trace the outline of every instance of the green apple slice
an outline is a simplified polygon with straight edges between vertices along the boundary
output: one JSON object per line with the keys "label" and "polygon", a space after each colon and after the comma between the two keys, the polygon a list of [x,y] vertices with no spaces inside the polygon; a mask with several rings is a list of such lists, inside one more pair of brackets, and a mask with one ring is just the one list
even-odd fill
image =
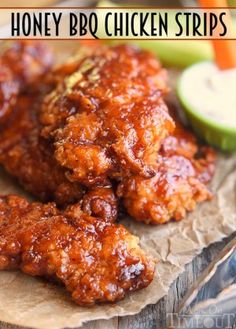
{"label": "green apple slice", "polygon": [[[212,60],[214,56],[212,46],[210,41],[206,40],[151,40],[145,39],[147,40],[129,40],[124,42],[129,43],[134,44],[151,51],[156,54],[162,63],[166,66],[173,66],[181,68],[184,68],[195,63],[203,61]],[[119,5],[110,1],[105,1],[103,0],[98,3],[97,7],[115,7],[119,12]],[[170,22],[169,26],[170,30],[174,28],[174,20],[173,11],[170,11],[169,14]],[[110,41],[108,40],[105,42],[112,43],[125,43],[121,40]],[[98,33],[100,38],[105,38],[104,32]],[[98,15],[103,15],[104,13],[102,10],[98,11]],[[236,30],[236,20],[234,18],[233,22]],[[148,9],[144,7],[143,12],[147,11]],[[133,9],[129,9],[130,13]],[[127,5],[128,8],[128,2]]]}
{"label": "green apple slice", "polygon": [[[209,60],[213,60],[213,52],[212,47],[209,41],[205,40],[198,40],[194,41],[190,40],[155,40],[155,41],[146,39],[148,40],[134,40],[124,41],[127,43],[134,44],[143,48],[151,51],[156,54],[162,63],[167,66],[173,66],[183,68],[200,61]],[[119,6],[113,2],[107,1],[100,1],[96,7],[117,7],[117,10],[119,10]],[[125,42],[121,40],[116,40],[110,41],[108,40],[105,42],[114,44],[123,43]],[[100,38],[106,37],[101,31],[98,34]],[[103,11],[99,10],[98,15],[102,15]],[[173,19],[172,14],[170,11],[170,18]],[[170,27],[174,24],[170,24]],[[147,10],[145,7],[144,11]]]}
{"label": "green apple slice", "polygon": [[213,62],[203,62],[194,65],[185,70],[181,75],[178,82],[177,91],[180,100],[195,131],[209,143],[222,149],[230,151],[236,150],[236,95],[235,91],[236,79],[236,69],[233,69],[221,71]]}

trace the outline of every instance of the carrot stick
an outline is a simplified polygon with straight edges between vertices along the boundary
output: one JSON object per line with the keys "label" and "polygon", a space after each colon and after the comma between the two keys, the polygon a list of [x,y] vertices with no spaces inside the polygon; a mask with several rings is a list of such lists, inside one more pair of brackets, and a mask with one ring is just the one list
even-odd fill
{"label": "carrot stick", "polygon": [[94,40],[92,39],[90,40],[86,39],[82,40],[84,39],[80,39],[80,44],[88,47],[97,47],[101,45],[103,43],[99,40],[95,39]]}
{"label": "carrot stick", "polygon": [[[214,49],[215,57],[216,62],[219,68],[223,70],[225,69],[236,68],[236,44],[235,40],[216,39],[218,40],[211,40]],[[213,7],[211,8],[220,7],[227,7],[227,1],[225,0],[199,0],[199,4],[203,7]],[[229,35],[231,34],[232,36],[232,24],[229,10],[227,10],[227,15],[226,17],[227,21],[225,21],[226,25],[231,28],[231,31],[229,31]],[[217,33],[217,30],[214,31]]]}

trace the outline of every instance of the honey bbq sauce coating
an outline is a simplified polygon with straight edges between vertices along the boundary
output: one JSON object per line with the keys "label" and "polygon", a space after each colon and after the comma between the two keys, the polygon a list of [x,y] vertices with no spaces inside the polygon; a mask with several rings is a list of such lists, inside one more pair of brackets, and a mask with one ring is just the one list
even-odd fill
{"label": "honey bbq sauce coating", "polygon": [[79,202],[82,208],[89,212],[90,215],[102,217],[106,220],[114,221],[117,216],[117,202],[112,189],[110,185],[100,188],[93,189],[88,195],[85,194],[89,191],[78,183],[69,181],[65,174],[65,170],[59,165],[53,156],[53,148],[47,140],[43,139],[40,135],[40,126],[38,122],[38,105],[40,101],[36,96],[19,96],[14,110],[9,119],[0,130],[0,162],[9,173],[18,179],[23,187],[37,197],[44,201],[55,201],[58,205],[63,206],[75,202]]}
{"label": "honey bbq sauce coating", "polygon": [[166,91],[165,78],[165,72],[155,57],[148,52],[129,46],[104,47],[85,53],[80,51],[78,56],[63,65],[52,73],[51,83],[56,85],[55,89],[45,98],[41,113],[40,119],[43,126],[42,135],[54,142],[55,150],[55,156],[58,162],[67,169],[71,180],[78,181],[88,185],[97,183],[104,184],[108,178],[119,179],[134,173],[149,177],[153,175],[152,167],[161,142],[174,128],[174,123],[168,113],[167,107],[162,99],[162,94]]}
{"label": "honey bbq sauce coating", "polygon": [[40,276],[55,279],[63,284],[70,293],[74,301],[81,306],[91,305],[102,302],[112,302],[122,299],[128,292],[143,288],[149,285],[153,278],[154,272],[154,261],[143,252],[138,245],[138,238],[132,235],[122,226],[102,221],[89,216],[82,212],[78,206],[72,206],[63,212],[59,211],[54,204],[30,203],[23,198],[16,196],[0,197],[0,270],[18,269],[32,276]]}
{"label": "honey bbq sauce coating", "polygon": [[[25,65],[18,63],[16,73],[11,73],[17,83],[20,75],[24,85],[30,80],[24,72],[27,66],[29,77],[31,68],[34,81],[26,91],[20,90],[16,96],[15,104],[7,121],[0,125],[0,161],[9,173],[16,177],[26,189],[44,201],[55,201],[61,207],[78,201],[81,208],[90,215],[114,222],[117,216],[118,201],[110,179],[118,182],[118,195],[128,211],[135,219],[150,223],[163,223],[173,219],[179,220],[185,216],[186,212],[195,209],[196,203],[212,197],[206,185],[213,175],[214,157],[212,150],[199,148],[194,136],[183,128],[173,114],[174,120],[170,116],[162,99],[162,95],[165,91],[165,73],[155,58],[147,52],[128,46],[105,47],[95,50],[81,48],[77,55],[58,68],[47,74],[40,81],[36,79],[48,64],[37,60],[35,65]],[[33,63],[42,46],[31,45],[34,56],[27,61],[22,60],[25,56],[20,57],[22,62]],[[12,62],[12,51],[5,51],[5,61]],[[13,46],[12,49],[24,49],[27,55],[28,47]],[[44,52],[50,52],[44,47]]]}
{"label": "honey bbq sauce coating", "polygon": [[197,144],[195,137],[188,131],[183,128],[180,123],[176,123],[177,125],[175,132],[164,140],[157,156],[156,167],[156,175],[149,179],[141,177],[140,175],[134,175],[123,180],[118,187],[118,195],[123,199],[124,205],[129,214],[139,221],[142,221],[146,223],[159,224],[167,222],[173,219],[178,221],[186,217],[186,212],[195,210],[196,203],[211,199],[212,195],[206,185],[211,179],[213,175],[215,166],[215,152],[210,148],[200,148]]}
{"label": "honey bbq sauce coating", "polygon": [[8,116],[11,112],[19,93],[32,91],[42,76],[53,64],[53,55],[47,45],[36,41],[20,41],[11,44],[11,46],[3,51],[0,58],[0,123],[7,119]]}
{"label": "honey bbq sauce coating", "polygon": [[[53,155],[54,151],[53,145],[40,136],[41,127],[38,118],[38,112],[45,94],[52,87],[45,81],[47,76],[41,77],[48,70],[53,57],[51,51],[46,45],[39,42],[32,42],[24,41],[15,43],[2,54],[0,60],[4,65],[0,66],[1,70],[6,72],[0,76],[9,89],[5,93],[1,94],[1,87],[0,90],[0,100],[3,95],[4,107],[1,113],[6,120],[0,122],[0,162],[10,174],[17,178],[23,187],[37,197],[44,201],[56,201],[58,205],[63,206],[75,202],[79,202],[82,208],[91,215],[104,218],[106,220],[114,221],[117,216],[117,201],[115,197],[109,181],[100,190],[97,186],[87,195],[88,189],[77,183],[70,182],[66,175],[65,170],[57,162]],[[15,93],[12,101],[10,90]],[[86,194],[85,202],[82,200]],[[10,78],[7,81],[8,73]],[[20,86],[20,88],[13,89]]]}
{"label": "honey bbq sauce coating", "polygon": [[42,42],[34,41],[23,40],[21,41],[13,42],[3,53],[1,56],[1,62],[3,66],[10,68],[15,80],[19,81],[19,87],[22,92],[22,90],[26,91],[27,86],[31,88],[34,83],[40,82],[40,78],[51,68],[54,63],[54,57],[52,52],[50,48],[46,43]]}

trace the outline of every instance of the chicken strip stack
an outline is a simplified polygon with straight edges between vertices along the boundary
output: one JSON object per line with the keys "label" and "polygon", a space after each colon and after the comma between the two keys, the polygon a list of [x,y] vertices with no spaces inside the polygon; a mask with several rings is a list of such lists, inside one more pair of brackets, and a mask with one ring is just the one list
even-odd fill
{"label": "chicken strip stack", "polygon": [[54,72],[55,89],[46,97],[40,118],[43,126],[42,134],[55,144],[55,156],[58,162],[67,169],[71,180],[82,182],[87,185],[105,181],[112,178],[120,182],[117,193],[119,197],[123,199],[125,207],[134,218],[149,223],[163,223],[172,219],[179,220],[186,216],[186,211],[192,211],[197,203],[211,198],[211,194],[205,184],[211,179],[213,172],[212,168],[214,162],[212,151],[208,150],[201,158],[195,159],[199,148],[193,135],[187,131],[177,122],[173,133],[174,125],[168,112],[162,99],[166,89],[165,80],[165,74],[156,60],[147,52],[127,46],[117,46],[115,47],[104,47],[91,54],[82,55],[67,63]]}
{"label": "chicken strip stack", "polygon": [[39,96],[32,95],[23,100],[21,96],[16,105],[16,110],[0,135],[0,161],[10,173],[17,177],[25,187],[43,200],[55,200],[60,206],[79,201],[82,209],[91,215],[114,221],[117,214],[116,186],[118,185],[117,196],[121,198],[128,212],[136,219],[148,223],[163,223],[172,219],[179,220],[185,216],[186,212],[195,209],[196,203],[212,198],[206,185],[213,175],[214,159],[213,152],[209,149],[201,152],[193,135],[185,130],[176,118],[172,119],[162,98],[166,91],[165,74],[158,61],[148,52],[129,46],[104,47],[94,50],[84,50],[64,64],[48,73],[43,83],[38,84]]}
{"label": "chicken strip stack", "polygon": [[141,250],[138,245],[138,238],[130,234],[124,227],[99,220],[84,214],[78,206],[72,206],[63,212],[57,210],[54,204],[29,203],[25,199],[16,196],[0,197],[0,269],[19,269],[30,275],[52,278],[64,284],[76,303],[83,306],[101,302],[112,302],[122,299],[127,292],[146,287],[152,281],[154,273],[154,261]]}
{"label": "chicken strip stack", "polygon": [[15,196],[0,197],[0,269],[20,269],[27,274],[51,278],[64,284],[78,305],[90,305],[106,301],[113,302],[119,300],[128,292],[146,287],[153,280],[155,262],[138,247],[138,239],[130,234],[124,227],[111,223],[117,218],[118,196],[121,203],[136,220],[148,223],[165,223],[171,219],[180,220],[200,202],[212,198],[206,186],[214,172],[214,152],[210,149],[199,147],[194,136],[183,127],[176,118],[171,116],[163,100],[166,91],[165,74],[158,61],[148,52],[129,46],[102,47],[95,50],[84,50],[61,66],[51,71],[52,56],[47,48],[39,43],[22,42],[14,45],[0,57],[0,163],[29,191],[44,201],[55,201],[60,209],[54,204],[30,203],[23,198]]}

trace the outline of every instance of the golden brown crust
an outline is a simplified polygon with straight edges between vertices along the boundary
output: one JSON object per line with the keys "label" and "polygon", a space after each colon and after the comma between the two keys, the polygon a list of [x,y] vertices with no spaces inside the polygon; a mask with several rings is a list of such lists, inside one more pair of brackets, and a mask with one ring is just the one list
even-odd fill
{"label": "golden brown crust", "polygon": [[112,187],[95,187],[95,188],[88,190],[84,197],[83,198],[81,205],[82,210],[91,216],[105,219],[111,222],[115,221],[117,219],[118,211],[118,202],[117,198],[114,193]]}
{"label": "golden brown crust", "polygon": [[83,207],[95,216],[100,217],[104,214],[104,220],[109,220],[114,221],[117,216],[117,202],[113,191],[109,187],[105,190],[101,187],[101,191],[97,188],[86,197],[87,190],[78,183],[69,181],[63,168],[59,165],[53,155],[53,148],[48,141],[40,136],[40,126],[38,122],[38,109],[40,102],[40,97],[30,96],[21,96],[18,99],[15,109],[7,123],[4,124],[4,128],[0,133],[0,162],[10,174],[17,178],[23,187],[41,200],[46,201],[54,201],[61,206],[80,201],[85,197],[85,201],[81,203]]}
{"label": "golden brown crust", "polygon": [[143,288],[150,284],[153,278],[154,270],[154,262],[137,246],[138,239],[130,234],[124,227],[101,221],[85,214],[76,206],[72,206],[64,212],[57,210],[54,204],[28,203],[25,199],[15,196],[0,197],[0,269],[19,269],[28,274],[35,276],[42,276],[55,279],[63,283],[76,303],[82,306],[91,305],[102,302],[112,302],[122,299],[127,292]]}
{"label": "golden brown crust", "polygon": [[4,129],[1,129],[0,138],[0,162],[10,174],[17,178],[22,185],[30,192],[44,201],[55,201],[61,205],[73,202],[79,200],[83,194],[83,188],[78,184],[69,182],[65,175],[65,171],[59,166],[52,155],[53,151],[48,142],[42,139],[39,135],[39,127],[37,121],[37,114],[35,109],[35,105],[39,101],[36,97],[21,96],[18,100],[15,110],[8,122],[4,124]]}
{"label": "golden brown crust", "polygon": [[[211,199],[212,195],[206,185],[210,180],[214,172],[215,162],[215,154],[211,148],[199,148],[193,135],[182,127],[177,122],[177,128],[174,134],[168,137],[164,140],[157,159],[156,166],[156,175],[150,179],[146,179],[138,175],[132,176],[122,181],[118,189],[118,195],[123,198],[124,204],[129,214],[139,221],[142,221],[146,223],[159,224],[167,222],[172,219],[177,220],[181,220],[186,216],[186,212],[195,210],[196,203]],[[202,153],[197,156],[197,151]]]}
{"label": "golden brown crust", "polygon": [[[38,112],[43,98],[48,89],[53,88],[46,77],[43,78],[44,73],[48,70],[52,63],[52,54],[46,45],[39,42],[29,41],[14,42],[1,56],[0,75],[0,122],[1,126],[0,135],[0,161],[4,166],[8,172],[18,179],[21,184],[30,192],[44,201],[56,201],[58,205],[62,206],[79,201],[83,198],[87,191],[84,187],[77,183],[70,182],[65,171],[57,162],[53,156],[54,150],[53,145],[48,141],[40,136],[41,127],[38,118]],[[94,214],[102,214],[107,216],[107,219],[114,221],[117,215],[117,210],[114,193],[110,188],[109,193],[104,193],[97,188],[98,197],[94,200],[96,194],[93,190],[93,198],[87,196],[85,202],[81,205]],[[107,206],[111,200],[111,207]],[[90,199],[93,205],[89,204]],[[108,180],[106,184],[110,184]]]}
{"label": "golden brown crust", "polygon": [[55,73],[55,78],[57,82],[61,73],[62,78],[55,89],[45,99],[41,115],[41,121],[44,127],[42,133],[44,137],[51,138],[55,144],[55,156],[58,162],[68,170],[70,179],[88,185],[98,183],[106,184],[107,177],[118,179],[131,173],[138,173],[145,176],[152,175],[152,166],[161,141],[173,129],[174,124],[160,95],[166,90],[165,81],[165,73],[156,59],[148,52],[128,46],[117,46],[115,47],[101,47],[92,54],[83,56],[69,65],[65,63],[65,73],[62,66]]}

